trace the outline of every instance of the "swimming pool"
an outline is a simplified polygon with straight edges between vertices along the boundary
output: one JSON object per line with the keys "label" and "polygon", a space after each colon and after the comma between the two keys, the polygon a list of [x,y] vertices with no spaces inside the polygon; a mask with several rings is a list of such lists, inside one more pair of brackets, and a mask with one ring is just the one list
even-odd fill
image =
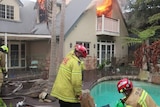
{"label": "swimming pool", "polygon": [[[118,93],[117,88],[116,86],[118,81],[103,81],[105,82],[101,82],[93,87],[91,90],[91,95],[92,95],[97,106],[97,107],[101,107],[108,104],[111,106],[109,107],[115,107],[116,104],[119,99],[123,97],[123,95]],[[160,85],[157,85],[149,83],[138,81],[133,81],[133,85],[137,87],[141,87],[147,91],[152,97],[159,106],[160,104],[160,96],[159,98],[160,92]]]}

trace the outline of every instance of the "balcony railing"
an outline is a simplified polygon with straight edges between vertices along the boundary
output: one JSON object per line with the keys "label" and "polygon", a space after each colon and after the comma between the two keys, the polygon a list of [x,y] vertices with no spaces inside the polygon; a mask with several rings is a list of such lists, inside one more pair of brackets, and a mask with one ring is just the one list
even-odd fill
{"label": "balcony railing", "polygon": [[104,15],[101,17],[97,17],[97,24],[96,29],[97,31],[97,35],[104,35],[119,36],[120,34],[120,20],[119,19],[115,19],[109,18],[104,17]]}

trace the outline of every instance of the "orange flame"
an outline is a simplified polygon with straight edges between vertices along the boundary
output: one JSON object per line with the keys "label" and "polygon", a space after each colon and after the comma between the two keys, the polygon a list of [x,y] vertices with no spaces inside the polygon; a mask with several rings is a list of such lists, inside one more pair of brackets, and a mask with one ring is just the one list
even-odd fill
{"label": "orange flame", "polygon": [[40,9],[45,10],[45,0],[37,0],[39,5]]}
{"label": "orange flame", "polygon": [[112,11],[112,0],[103,0],[103,2],[101,4],[97,5],[96,12],[97,10],[97,16],[100,17],[103,15],[106,17],[111,17]]}

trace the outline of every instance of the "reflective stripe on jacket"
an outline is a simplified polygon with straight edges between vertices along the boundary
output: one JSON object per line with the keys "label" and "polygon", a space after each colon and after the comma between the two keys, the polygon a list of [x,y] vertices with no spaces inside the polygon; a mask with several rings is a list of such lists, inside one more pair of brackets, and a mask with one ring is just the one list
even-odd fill
{"label": "reflective stripe on jacket", "polygon": [[148,94],[146,91],[143,91],[140,97],[138,102],[140,106],[141,105],[143,107],[147,107],[146,101],[145,101]]}
{"label": "reflective stripe on jacket", "polygon": [[144,90],[140,88],[133,88],[133,89],[130,95],[127,99],[125,103],[126,103],[126,107],[158,107],[155,102],[149,94]]}
{"label": "reflective stripe on jacket", "polygon": [[2,72],[2,70],[5,71],[5,54],[4,53],[0,51],[0,72]]}
{"label": "reflective stripe on jacket", "polygon": [[51,96],[53,96],[63,101],[68,102],[79,102],[77,98],[77,96],[81,94],[82,88],[82,71],[84,67],[83,64],[83,62],[76,57],[74,53],[74,51],[71,51],[64,59],[59,68],[59,70],[55,81],[51,92]]}

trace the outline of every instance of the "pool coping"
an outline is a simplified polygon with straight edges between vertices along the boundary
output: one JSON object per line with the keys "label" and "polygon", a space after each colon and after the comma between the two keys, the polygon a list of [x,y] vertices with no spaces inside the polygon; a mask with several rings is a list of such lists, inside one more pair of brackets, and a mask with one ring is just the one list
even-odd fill
{"label": "pool coping", "polygon": [[[137,76],[132,76],[134,75],[130,76],[123,75],[119,76],[106,76],[96,80],[94,83],[93,82],[90,88],[89,87],[90,90],[96,85],[99,83],[106,81],[119,80],[123,78],[127,78],[131,80],[140,81],[148,83],[150,83],[154,84],[159,85],[159,84],[151,82],[150,80],[142,80]],[[159,105],[156,107],[160,107]]]}
{"label": "pool coping", "polygon": [[[143,81],[145,80],[141,80],[137,77],[139,76],[131,76],[123,75],[125,76],[122,75],[120,76],[106,76],[99,79],[98,79],[91,84],[89,88],[90,90],[96,85],[101,82],[109,80],[119,80],[123,78],[127,78],[131,80]],[[147,80],[146,82],[148,82]]]}

